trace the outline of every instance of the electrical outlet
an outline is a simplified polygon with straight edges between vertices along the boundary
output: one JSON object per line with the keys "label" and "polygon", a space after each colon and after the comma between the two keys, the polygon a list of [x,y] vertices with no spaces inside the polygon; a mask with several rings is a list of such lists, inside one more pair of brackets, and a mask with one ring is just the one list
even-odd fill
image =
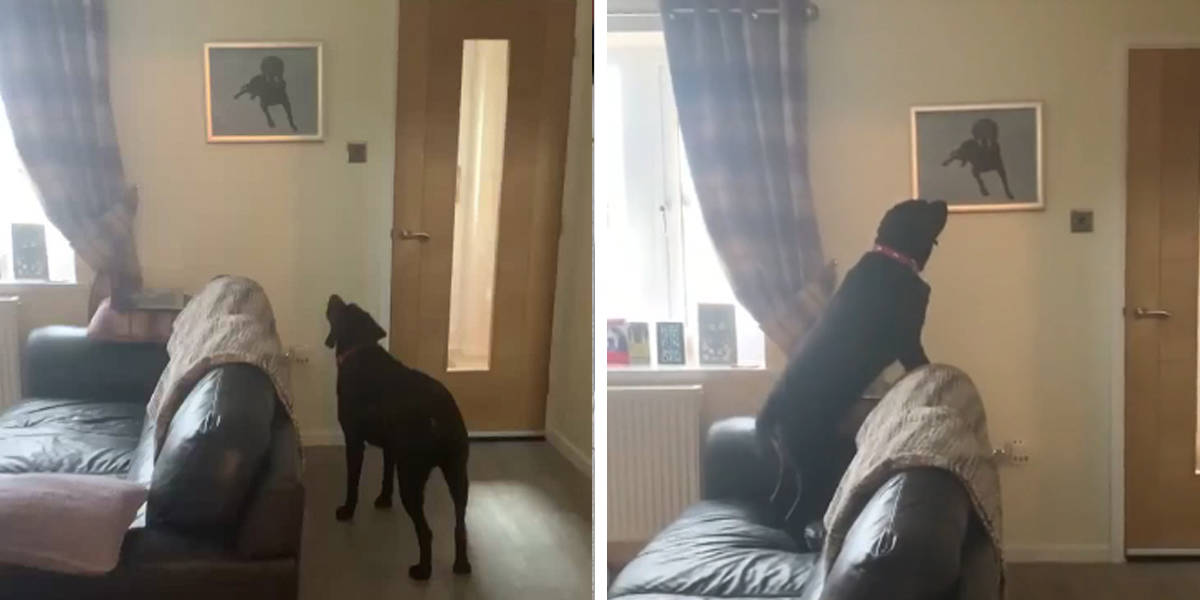
{"label": "electrical outlet", "polygon": [[1024,448],[1024,442],[1021,440],[1012,440],[1006,442],[999,448],[993,450],[993,459],[1000,465],[1019,465],[1027,463],[1030,459]]}
{"label": "electrical outlet", "polygon": [[1072,210],[1070,213],[1070,231],[1073,233],[1092,233],[1094,228],[1093,217],[1093,211],[1089,210]]}
{"label": "electrical outlet", "polygon": [[298,347],[289,347],[284,354],[284,358],[291,362],[292,364],[303,365],[309,363],[309,358],[306,352],[302,349]]}

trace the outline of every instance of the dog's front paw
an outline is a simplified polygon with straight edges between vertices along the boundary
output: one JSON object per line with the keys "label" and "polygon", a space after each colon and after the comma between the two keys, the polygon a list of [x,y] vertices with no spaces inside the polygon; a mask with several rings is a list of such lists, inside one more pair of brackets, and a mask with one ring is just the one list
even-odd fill
{"label": "dog's front paw", "polygon": [[381,509],[387,509],[392,507],[392,499],[390,495],[380,495],[374,502],[374,507]]}
{"label": "dog's front paw", "polygon": [[339,521],[347,521],[353,518],[355,510],[353,507],[343,505],[337,508],[335,514],[336,519]]}
{"label": "dog's front paw", "polygon": [[427,564],[424,565],[420,564],[409,567],[409,575],[412,579],[421,581],[428,580],[431,574],[431,566]]}
{"label": "dog's front paw", "polygon": [[471,565],[466,558],[455,561],[452,568],[455,574],[464,575],[470,574],[472,571]]}

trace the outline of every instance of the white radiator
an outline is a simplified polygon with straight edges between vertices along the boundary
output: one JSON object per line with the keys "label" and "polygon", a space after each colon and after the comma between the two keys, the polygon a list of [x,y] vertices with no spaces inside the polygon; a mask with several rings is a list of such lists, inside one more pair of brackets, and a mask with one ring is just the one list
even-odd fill
{"label": "white radiator", "polygon": [[646,542],[678,516],[682,510],[699,499],[700,419],[703,394],[701,386],[673,386],[669,387],[608,387],[608,541]]}
{"label": "white radiator", "polygon": [[18,314],[19,300],[15,297],[0,297],[0,412],[17,403],[21,396],[21,389],[20,342],[18,330]]}

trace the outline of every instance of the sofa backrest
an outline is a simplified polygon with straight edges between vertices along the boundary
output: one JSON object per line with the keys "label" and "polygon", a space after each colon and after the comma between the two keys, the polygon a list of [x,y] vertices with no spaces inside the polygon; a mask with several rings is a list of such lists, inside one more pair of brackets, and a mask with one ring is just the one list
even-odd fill
{"label": "sofa backrest", "polygon": [[134,402],[144,404],[148,401],[168,360],[165,344],[155,343],[120,343],[89,339],[83,327],[52,326],[36,329],[29,334],[24,353],[24,396],[31,398],[64,399],[83,399],[106,402]]}

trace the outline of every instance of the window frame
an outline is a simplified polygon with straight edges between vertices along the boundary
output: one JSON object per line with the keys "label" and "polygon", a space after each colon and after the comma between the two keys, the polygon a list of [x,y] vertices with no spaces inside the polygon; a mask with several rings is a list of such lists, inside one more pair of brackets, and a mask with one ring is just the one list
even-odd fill
{"label": "window frame", "polygon": [[[683,175],[684,149],[677,109],[672,102],[663,101],[660,108],[664,111],[660,133],[663,137],[663,181],[664,197],[660,200],[659,209],[665,216],[661,239],[665,241],[668,263],[667,272],[668,307],[685,325],[687,347],[691,349],[697,343],[695,306],[687,280],[688,266],[686,256],[688,242],[687,211],[695,199],[685,191],[685,179]],[[720,373],[765,371],[768,367],[768,342],[763,334],[761,359],[752,363],[728,365],[701,365],[690,351],[685,365],[661,365],[656,362],[646,365],[606,365],[609,385],[666,385],[694,383],[703,380],[707,374]],[[615,14],[611,4],[608,19],[610,35],[607,44],[615,42],[626,47],[644,43],[661,44],[662,28],[656,5],[650,10],[639,10]],[[661,72],[657,84],[670,88],[669,72]],[[743,307],[734,299],[738,311],[745,311]]]}

